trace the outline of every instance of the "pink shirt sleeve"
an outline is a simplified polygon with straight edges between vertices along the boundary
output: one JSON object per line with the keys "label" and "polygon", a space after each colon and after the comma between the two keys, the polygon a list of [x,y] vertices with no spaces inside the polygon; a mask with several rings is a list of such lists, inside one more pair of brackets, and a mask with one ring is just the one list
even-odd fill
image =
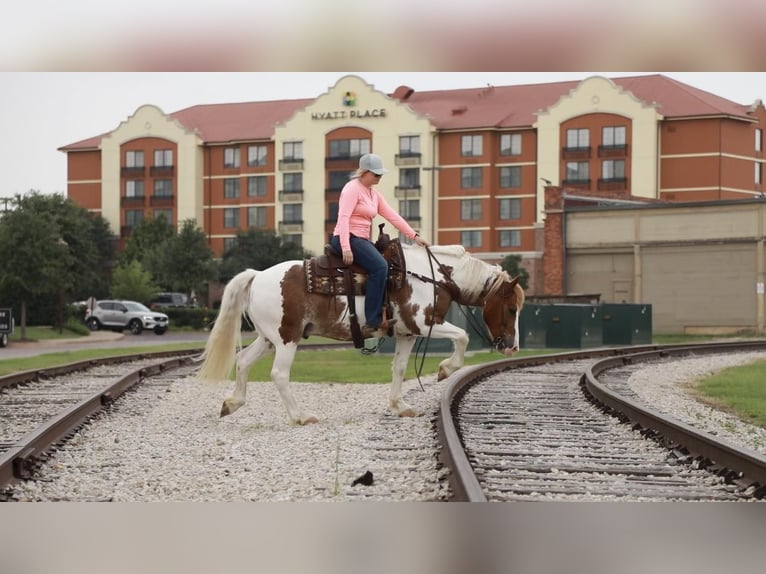
{"label": "pink shirt sleeve", "polygon": [[350,234],[364,238],[371,239],[371,225],[375,216],[379,215],[383,217],[393,225],[403,234],[410,239],[415,238],[415,232],[403,218],[391,207],[377,190],[365,187],[358,179],[353,179],[346,184],[340,194],[338,206],[338,216],[334,234],[339,236],[341,247],[344,252],[350,250]]}

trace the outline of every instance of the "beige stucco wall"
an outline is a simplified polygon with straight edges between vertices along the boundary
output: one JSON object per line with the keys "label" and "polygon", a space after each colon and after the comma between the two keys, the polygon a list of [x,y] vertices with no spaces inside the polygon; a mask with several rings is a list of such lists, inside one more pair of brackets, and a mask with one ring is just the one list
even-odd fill
{"label": "beige stucco wall", "polygon": [[743,201],[693,206],[677,205],[653,208],[600,210],[569,212],[566,219],[567,285],[569,292],[601,293],[604,301],[615,303],[617,290],[627,293],[634,303],[649,303],[653,305],[655,332],[722,332],[751,329],[761,333],[766,329],[766,257],[763,252],[766,239],[766,202]]}
{"label": "beige stucco wall", "polygon": [[[421,167],[432,165],[432,127],[429,121],[415,113],[409,107],[379,91],[356,75],[346,75],[307,107],[301,110],[275,129],[275,149],[277,164],[282,159],[283,143],[293,141],[303,142],[304,161],[303,180],[304,192],[303,215],[303,248],[319,254],[326,242],[325,229],[325,138],[328,133],[338,128],[351,126],[364,128],[373,133],[372,151],[382,157],[385,167],[390,171],[377,186],[394,209],[399,205],[393,190],[398,184],[398,169],[395,164],[395,157],[399,152],[399,135],[419,135],[422,155]],[[431,205],[430,178],[421,173],[421,234],[431,236]],[[343,94],[350,91],[356,93],[356,106],[346,108],[342,103]],[[359,115],[375,111],[379,117],[351,117],[352,111]],[[276,213],[278,221],[283,219],[282,208],[278,201]],[[395,237],[397,231],[387,226],[387,232]],[[277,173],[277,189],[281,187],[281,174]],[[374,222],[375,226],[383,221],[379,218]],[[384,117],[380,116],[381,109],[386,113]]]}
{"label": "beige stucco wall", "polygon": [[[177,218],[179,222],[185,219],[196,219],[202,227],[203,207],[203,169],[201,141],[194,132],[182,127],[177,121],[163,113],[161,109],[153,105],[143,105],[111,132],[102,138],[101,144],[102,164],[102,181],[101,196],[103,217],[107,219],[114,230],[120,230],[120,182],[120,146],[126,142],[145,137],[162,138],[177,143],[177,155],[174,159],[178,186],[177,209]],[[154,158],[145,158],[147,169]]]}
{"label": "beige stucco wall", "polygon": [[[658,150],[658,123],[663,117],[652,103],[645,103],[629,92],[624,91],[609,79],[601,76],[592,76],[579,83],[577,87],[559,99],[555,104],[539,112],[536,124],[538,139],[538,174],[559,184],[561,145],[559,134],[560,124],[574,117],[595,113],[611,113],[631,118],[632,126],[632,140],[629,147],[632,169],[629,175],[632,195],[655,198],[657,194],[658,182],[657,164]],[[540,188],[537,198],[537,222],[542,220],[544,201],[543,183],[539,182]]]}

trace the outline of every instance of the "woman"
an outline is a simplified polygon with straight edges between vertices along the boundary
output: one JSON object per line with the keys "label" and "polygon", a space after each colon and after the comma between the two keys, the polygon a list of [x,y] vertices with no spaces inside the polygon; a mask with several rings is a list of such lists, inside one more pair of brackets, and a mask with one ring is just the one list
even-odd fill
{"label": "woman", "polygon": [[381,194],[373,187],[388,170],[384,168],[380,156],[373,154],[364,154],[359,161],[359,167],[352,178],[342,189],[339,200],[337,222],[331,242],[333,248],[342,254],[343,262],[348,265],[354,262],[367,270],[369,274],[366,285],[365,306],[365,325],[362,330],[364,337],[382,336],[395,321],[383,321],[382,311],[385,283],[387,279],[388,265],[371,240],[372,221],[376,215],[382,216],[405,236],[422,247],[428,245],[394,209],[389,205]]}

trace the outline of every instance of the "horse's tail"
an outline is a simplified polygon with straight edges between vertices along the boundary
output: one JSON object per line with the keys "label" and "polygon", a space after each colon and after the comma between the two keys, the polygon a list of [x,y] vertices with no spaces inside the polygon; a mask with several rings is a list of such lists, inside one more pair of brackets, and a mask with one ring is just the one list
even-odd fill
{"label": "horse's tail", "polygon": [[204,351],[200,358],[203,362],[198,374],[199,378],[205,380],[220,380],[227,379],[235,362],[237,350],[241,348],[241,332],[242,316],[248,304],[251,284],[257,273],[254,269],[247,269],[231,279],[225,288],[219,312],[207,341]]}

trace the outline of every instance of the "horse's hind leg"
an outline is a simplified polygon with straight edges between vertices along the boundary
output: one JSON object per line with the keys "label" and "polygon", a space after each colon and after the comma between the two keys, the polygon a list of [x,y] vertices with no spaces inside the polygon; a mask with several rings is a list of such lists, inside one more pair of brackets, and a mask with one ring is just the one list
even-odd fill
{"label": "horse's hind leg", "polygon": [[291,422],[303,425],[318,422],[318,418],[314,414],[305,412],[298,404],[293,394],[289,379],[292,364],[294,360],[297,349],[297,344],[292,343],[285,345],[277,345],[275,357],[271,372],[271,377],[279,393],[286,408]]}
{"label": "horse's hind leg", "polygon": [[393,374],[389,397],[389,406],[390,410],[399,416],[416,416],[418,413],[408,404],[403,399],[402,386],[406,369],[412,349],[416,341],[416,337],[397,336],[395,350],[392,366],[392,374]]}
{"label": "horse's hind leg", "polygon": [[234,392],[231,396],[224,400],[220,414],[221,417],[231,414],[245,404],[246,396],[247,383],[250,367],[258,360],[270,352],[273,348],[269,342],[263,337],[259,336],[254,342],[240,351],[239,352],[236,359],[236,384]]}

